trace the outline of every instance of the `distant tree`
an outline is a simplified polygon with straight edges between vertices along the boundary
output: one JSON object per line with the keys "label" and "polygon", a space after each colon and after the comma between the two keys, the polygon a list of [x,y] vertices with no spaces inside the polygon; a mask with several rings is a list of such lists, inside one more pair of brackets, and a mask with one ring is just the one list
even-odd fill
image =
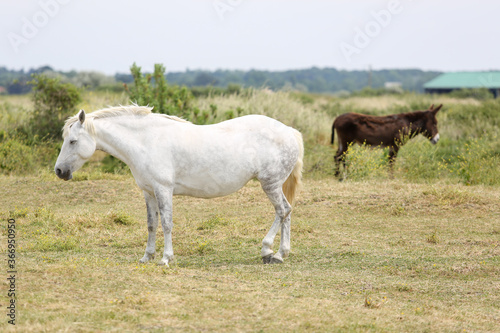
{"label": "distant tree", "polygon": [[30,85],[28,84],[26,79],[15,79],[6,86],[7,93],[15,95],[16,94],[23,94],[28,93],[31,89]]}
{"label": "distant tree", "polygon": [[127,84],[134,82],[134,77],[130,74],[126,74],[119,73],[115,74],[115,80]]}
{"label": "distant tree", "polygon": [[101,86],[110,85],[114,84],[116,82],[114,78],[106,75],[102,73],[93,71],[85,71],[83,72],[79,72],[72,78],[71,78],[70,82],[79,87],[84,87],[88,89],[95,89]]}
{"label": "distant tree", "polygon": [[261,71],[252,70],[248,72],[247,72],[245,76],[245,84],[251,86],[257,87],[261,87],[268,81],[265,73]]}
{"label": "distant tree", "polygon": [[215,76],[211,74],[206,72],[202,72],[197,75],[194,81],[194,85],[197,86],[216,85],[218,81],[216,77]]}

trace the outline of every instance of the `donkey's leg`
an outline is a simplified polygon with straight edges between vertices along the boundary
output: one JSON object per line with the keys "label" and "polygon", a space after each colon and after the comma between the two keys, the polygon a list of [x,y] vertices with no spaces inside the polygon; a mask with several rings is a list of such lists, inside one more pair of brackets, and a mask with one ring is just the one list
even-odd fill
{"label": "donkey's leg", "polygon": [[[290,217],[291,207],[283,193],[282,186],[267,187],[263,185],[263,188],[268,197],[275,208],[275,219],[268,233],[263,240],[263,244],[261,254],[264,263],[282,263],[284,258],[288,256],[290,249],[290,226],[291,222]],[[279,251],[273,255],[272,246],[276,235],[281,226],[281,239]]]}
{"label": "donkey's leg", "polygon": [[342,163],[344,172],[346,171],[346,167],[345,154],[348,148],[350,143],[345,141],[340,138],[339,139],[339,146],[335,157],[336,167],[335,176],[339,178],[340,172],[340,163]]}
{"label": "donkey's leg", "polygon": [[155,190],[155,194],[159,209],[162,228],[164,233],[164,249],[163,256],[158,265],[164,265],[168,266],[169,262],[173,261],[174,258],[172,242],[172,236],[171,234],[173,226],[172,213],[172,202],[173,190],[167,187],[163,187]]}
{"label": "donkey's leg", "polygon": [[398,152],[399,148],[396,146],[391,146],[389,149],[389,176],[391,179],[394,178],[393,172],[393,168]]}
{"label": "donkey's leg", "polygon": [[145,263],[154,258],[155,252],[155,248],[156,232],[158,225],[158,221],[159,213],[156,198],[152,195],[145,191],[144,190],[144,195],[146,203],[147,211],[147,215],[148,237],[147,244],[144,256],[140,261],[141,263]]}

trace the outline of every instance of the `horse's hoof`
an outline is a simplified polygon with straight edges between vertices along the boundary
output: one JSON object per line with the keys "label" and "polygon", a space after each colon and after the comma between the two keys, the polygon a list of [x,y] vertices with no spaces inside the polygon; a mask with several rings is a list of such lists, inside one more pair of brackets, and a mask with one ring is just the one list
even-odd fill
{"label": "horse's hoof", "polygon": [[164,266],[169,267],[169,262],[168,260],[163,258],[164,259],[161,259],[158,263],[159,266]]}
{"label": "horse's hoof", "polygon": [[273,253],[272,253],[268,255],[263,257],[262,258],[264,264],[270,264],[273,257]]}
{"label": "horse's hoof", "polygon": [[270,263],[271,264],[279,264],[283,263],[283,259],[278,255],[275,255],[271,258]]}
{"label": "horse's hoof", "polygon": [[154,254],[145,254],[144,257],[139,260],[140,263],[146,263],[152,259],[154,259]]}

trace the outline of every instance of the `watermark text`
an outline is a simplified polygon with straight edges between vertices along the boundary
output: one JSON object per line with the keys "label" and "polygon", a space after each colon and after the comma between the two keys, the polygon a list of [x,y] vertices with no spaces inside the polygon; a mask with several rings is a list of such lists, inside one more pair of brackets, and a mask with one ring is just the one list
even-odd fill
{"label": "watermark text", "polygon": [[8,232],[7,241],[7,274],[8,288],[7,297],[8,301],[7,310],[7,320],[10,325],[15,325],[16,321],[16,303],[17,299],[16,294],[16,277],[17,273],[16,266],[16,223],[15,219],[8,219],[7,232]]}
{"label": "watermark text", "polygon": [[67,4],[72,0],[42,0],[38,1],[39,9],[32,15],[28,17],[25,16],[21,18],[21,25],[19,31],[15,32],[11,31],[6,35],[12,47],[16,53],[19,52],[21,46],[27,44],[39,34],[40,30],[44,28],[59,12],[62,6]]}

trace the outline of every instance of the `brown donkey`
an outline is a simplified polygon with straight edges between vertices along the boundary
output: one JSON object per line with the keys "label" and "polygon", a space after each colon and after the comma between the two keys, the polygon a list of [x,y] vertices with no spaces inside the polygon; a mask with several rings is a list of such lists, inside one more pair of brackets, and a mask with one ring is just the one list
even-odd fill
{"label": "brown donkey", "polygon": [[340,163],[342,160],[345,170],[345,162],[344,155],[350,144],[355,142],[359,144],[364,144],[372,146],[389,147],[389,162],[391,167],[397,155],[400,146],[404,143],[402,138],[407,137],[411,138],[419,134],[423,134],[430,139],[431,143],[436,144],[439,139],[437,124],[436,113],[441,109],[442,104],[435,108],[433,104],[427,111],[417,111],[406,113],[383,116],[373,116],[354,113],[346,113],[341,115],[336,118],[333,124],[332,129],[331,143],[333,144],[336,129],[338,137],[338,149],[335,157],[336,167],[336,176],[340,175]]}

